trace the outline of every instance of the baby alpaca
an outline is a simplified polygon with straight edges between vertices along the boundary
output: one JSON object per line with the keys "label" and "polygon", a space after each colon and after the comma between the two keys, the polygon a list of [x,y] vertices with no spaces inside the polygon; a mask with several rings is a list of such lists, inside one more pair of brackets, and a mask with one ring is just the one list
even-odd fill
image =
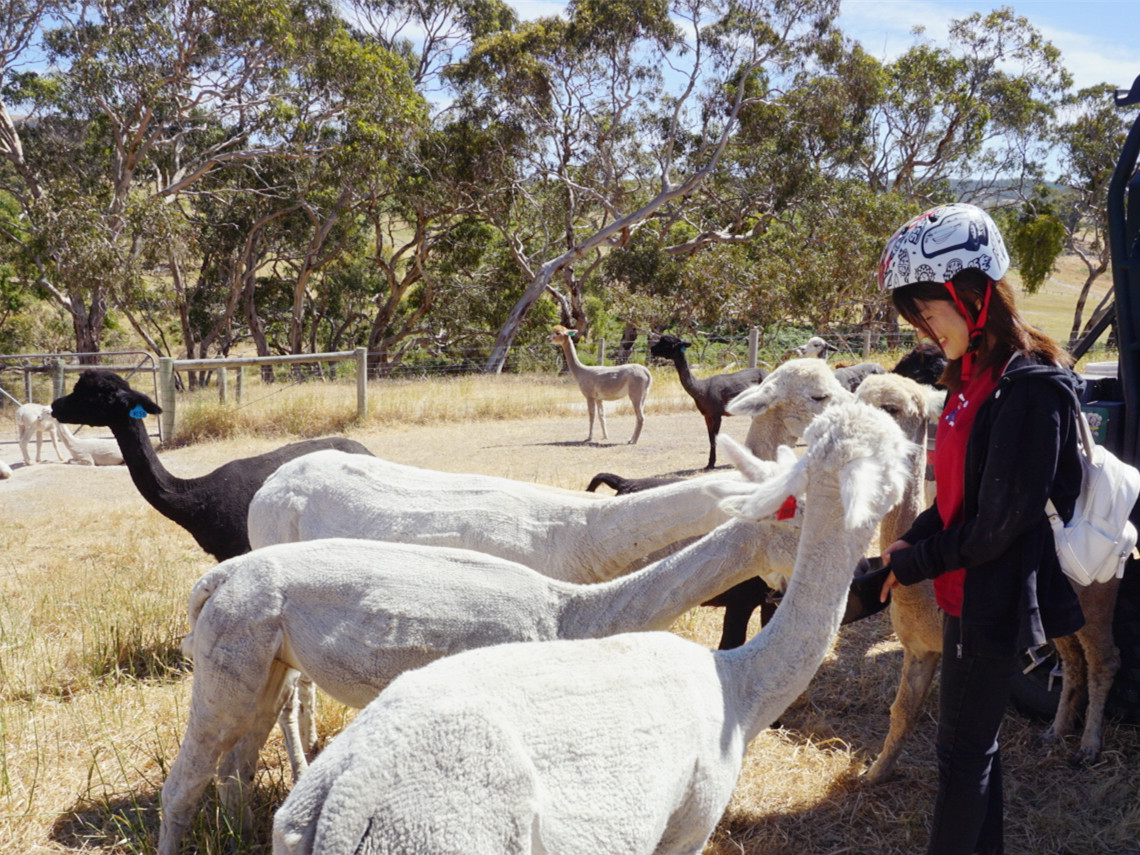
{"label": "baby alpaca", "polygon": [[28,445],[34,434],[36,445],[35,462],[41,462],[42,443],[43,435],[48,434],[58,458],[62,462],[64,458],[58,447],[58,423],[52,416],[50,406],[31,403],[21,405],[17,410],[15,417],[18,433],[19,444],[25,465],[30,466],[33,462],[29,453]]}
{"label": "baby alpaca", "polygon": [[557,324],[553,329],[548,341],[562,346],[568,369],[586,398],[589,417],[589,432],[585,442],[591,442],[596,411],[603,439],[608,438],[603,401],[628,397],[633,407],[636,419],[636,426],[629,444],[637,444],[644,422],[644,407],[652,382],[652,377],[647,367],[634,363],[613,366],[595,367],[586,366],[578,359],[572,338],[577,332]]}
{"label": "baby alpaca", "polygon": [[123,457],[116,440],[101,438],[78,438],[63,423],[58,424],[60,436],[72,456],[69,462],[84,465],[105,466],[120,465],[124,462]]}
{"label": "baby alpaca", "polygon": [[506,644],[464,652],[402,675],[369,704],[302,776],[274,819],[274,855],[378,853],[525,853],[659,855],[698,855],[730,799],[748,743],[804,691],[828,650],[844,612],[851,575],[882,514],[900,499],[909,444],[888,416],[852,402],[822,414],[807,432],[807,451],[794,468],[730,507],[745,519],[773,514],[787,495],[807,492],[805,517],[790,587],[773,621],[744,648],[714,652],[665,631],[624,634],[603,639]]}
{"label": "baby alpaca", "polygon": [[[237,746],[223,765],[223,800],[233,810],[242,787],[252,782],[258,752],[280,709],[296,668],[344,704],[362,707],[399,674],[457,651],[511,641],[586,638],[645,629],[667,629],[678,616],[726,586],[780,561],[767,553],[793,556],[799,527],[770,518],[756,521],[730,520],[694,544],[635,573],[605,583],[578,585],[550,579],[522,565],[467,550],[352,540],[322,540],[268,547],[225,562],[202,577],[190,594],[190,630],[183,647],[194,663],[194,682],[188,731],[162,790],[163,816],[159,852],[174,853],[203,788],[218,767],[219,757]],[[709,487],[723,497],[751,495],[757,485],[725,480]],[[291,756],[298,775],[306,767],[294,721],[286,723]],[[770,474],[795,463],[789,450],[781,464],[745,462],[753,473]]]}

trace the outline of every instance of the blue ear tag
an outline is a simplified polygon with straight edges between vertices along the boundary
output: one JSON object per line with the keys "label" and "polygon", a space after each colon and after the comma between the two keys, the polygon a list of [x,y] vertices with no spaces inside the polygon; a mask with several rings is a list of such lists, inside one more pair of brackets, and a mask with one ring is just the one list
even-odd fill
{"label": "blue ear tag", "polygon": [[146,410],[141,405],[137,405],[129,411],[129,417],[137,419],[145,419],[148,414]]}

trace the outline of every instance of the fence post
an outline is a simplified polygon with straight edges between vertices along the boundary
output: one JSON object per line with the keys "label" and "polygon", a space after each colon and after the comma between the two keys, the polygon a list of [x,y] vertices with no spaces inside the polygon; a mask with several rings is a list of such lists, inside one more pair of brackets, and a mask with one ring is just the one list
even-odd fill
{"label": "fence post", "polygon": [[598,341],[597,360],[596,364],[600,367],[605,365],[605,340],[602,336]]}
{"label": "fence post", "polygon": [[23,399],[24,403],[32,401],[31,375],[29,366],[25,365],[23,369],[23,377],[24,395]]}
{"label": "fence post", "polygon": [[748,368],[755,369],[758,363],[758,347],[759,333],[757,327],[750,327],[748,335]]}
{"label": "fence post", "polygon": [[870,328],[864,328],[863,333],[863,353],[864,359],[869,359],[871,352],[871,332]]}
{"label": "fence post", "polygon": [[66,394],[66,384],[64,368],[64,364],[61,359],[55,358],[52,362],[53,392],[53,400]]}
{"label": "fence post", "polygon": [[222,405],[227,402],[228,382],[226,367],[220,366],[217,370],[219,401]]}
{"label": "fence post", "polygon": [[362,347],[354,348],[356,368],[358,420],[362,421],[366,418],[368,410],[367,401],[367,349]]}
{"label": "fence post", "polygon": [[236,381],[235,386],[235,404],[240,407],[242,403],[243,381],[244,369],[240,366],[235,367],[235,377]]}
{"label": "fence post", "polygon": [[176,416],[176,401],[174,377],[174,359],[170,357],[159,357],[159,388],[160,400],[159,404],[163,411],[160,416],[160,437],[164,443],[172,440],[175,434]]}

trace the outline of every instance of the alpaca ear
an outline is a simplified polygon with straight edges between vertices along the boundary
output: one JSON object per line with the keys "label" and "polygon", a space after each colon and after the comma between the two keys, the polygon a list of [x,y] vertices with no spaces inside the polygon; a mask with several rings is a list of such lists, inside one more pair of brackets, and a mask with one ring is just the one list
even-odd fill
{"label": "alpaca ear", "polygon": [[871,523],[876,523],[901,500],[903,487],[901,473],[885,472],[880,464],[870,458],[860,458],[845,465],[840,480],[840,494],[845,514],[845,528],[856,529]]}
{"label": "alpaca ear", "polygon": [[796,457],[792,449],[786,446],[780,446],[777,450],[777,457],[775,461],[762,460],[754,455],[744,446],[724,433],[718,435],[716,440],[718,449],[737,468],[747,481],[760,483],[790,468],[796,461]]}
{"label": "alpaca ear", "polygon": [[736,495],[722,501],[719,506],[726,514],[746,520],[757,521],[776,513],[790,496],[801,496],[807,485],[806,467],[798,460],[796,465],[758,485],[736,485],[748,488],[747,495]]}
{"label": "alpaca ear", "polygon": [[771,405],[773,394],[770,385],[762,384],[750,388],[740,393],[731,400],[726,407],[726,412],[731,415],[746,415],[753,416],[761,414]]}
{"label": "alpaca ear", "polygon": [[147,413],[153,415],[157,415],[163,412],[159,406],[146,395],[131,389],[120,390],[116,393],[116,397],[128,412],[133,411],[136,407],[140,407]]}

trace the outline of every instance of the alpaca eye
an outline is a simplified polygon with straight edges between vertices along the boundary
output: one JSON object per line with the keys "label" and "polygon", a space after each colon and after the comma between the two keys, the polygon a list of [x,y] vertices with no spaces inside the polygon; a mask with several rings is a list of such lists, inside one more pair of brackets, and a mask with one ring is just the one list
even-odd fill
{"label": "alpaca eye", "polygon": [[830,396],[828,395],[823,395],[819,396],[812,396],[812,400],[818,402],[822,402],[828,400]]}
{"label": "alpaca eye", "polygon": [[892,417],[897,416],[900,412],[899,407],[889,406],[882,407],[883,411],[892,416]]}

